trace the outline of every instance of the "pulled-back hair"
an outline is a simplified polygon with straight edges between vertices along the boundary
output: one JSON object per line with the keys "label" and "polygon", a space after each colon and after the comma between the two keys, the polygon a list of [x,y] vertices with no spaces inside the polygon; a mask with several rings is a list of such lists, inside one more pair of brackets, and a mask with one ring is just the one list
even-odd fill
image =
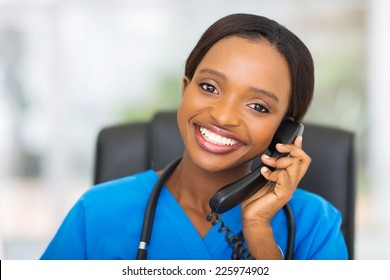
{"label": "pulled-back hair", "polygon": [[233,14],[222,18],[209,27],[204,33],[190,54],[186,62],[185,69],[185,74],[191,81],[199,64],[211,47],[217,42],[223,38],[231,36],[237,36],[253,40],[265,40],[275,47],[278,51],[286,60],[289,66],[291,88],[289,106],[287,112],[286,117],[292,117],[298,121],[302,120],[311,102],[314,88],[314,67],[312,58],[308,49],[302,41],[294,34],[286,28],[278,23],[265,17],[249,14]]}

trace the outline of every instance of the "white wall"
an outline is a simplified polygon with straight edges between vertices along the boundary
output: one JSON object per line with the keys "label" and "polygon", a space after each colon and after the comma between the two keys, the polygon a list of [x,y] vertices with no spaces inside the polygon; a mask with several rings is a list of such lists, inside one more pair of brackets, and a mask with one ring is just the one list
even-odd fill
{"label": "white wall", "polygon": [[[390,69],[390,34],[389,30],[390,26],[390,1],[384,0],[372,0],[370,4],[367,35],[366,37],[368,44],[368,66],[367,77],[368,85],[367,90],[370,126],[368,132],[368,179],[371,199],[367,214],[370,218],[370,223],[368,227],[363,229],[361,237],[371,241],[365,243],[361,240],[357,240],[361,254],[365,250],[364,258],[374,258],[378,256],[378,251],[381,258],[389,258],[390,254],[387,252],[390,247],[390,208],[389,204],[390,192],[390,140],[390,89],[389,85]],[[383,250],[378,250],[378,248],[383,248]]]}

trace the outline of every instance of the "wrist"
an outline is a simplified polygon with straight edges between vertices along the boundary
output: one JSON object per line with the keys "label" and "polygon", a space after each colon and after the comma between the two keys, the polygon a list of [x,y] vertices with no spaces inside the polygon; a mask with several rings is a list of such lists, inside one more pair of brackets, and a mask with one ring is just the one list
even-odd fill
{"label": "wrist", "polygon": [[283,255],[280,249],[275,240],[272,227],[268,221],[260,220],[243,220],[243,232],[248,248],[251,253],[256,259],[271,260],[279,260],[283,259]]}
{"label": "wrist", "polygon": [[263,218],[251,219],[247,219],[243,218],[242,221],[242,225],[243,229],[248,229],[263,230],[268,229],[272,230],[270,223],[270,220]]}

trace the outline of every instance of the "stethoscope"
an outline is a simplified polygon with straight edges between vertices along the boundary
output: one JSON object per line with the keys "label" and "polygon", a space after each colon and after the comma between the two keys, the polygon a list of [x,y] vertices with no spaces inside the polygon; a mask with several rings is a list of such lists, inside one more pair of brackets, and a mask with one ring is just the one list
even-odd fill
{"label": "stethoscope", "polygon": [[[137,255],[137,260],[145,260],[147,257],[147,246],[149,243],[154,220],[155,213],[160,192],[166,181],[173,172],[181,160],[181,156],[167,165],[153,188],[148,200],[148,201],[144,215],[144,219],[141,232],[139,245]],[[295,234],[295,224],[293,215],[291,207],[287,203],[283,208],[285,212],[287,217],[288,229],[288,235],[287,250],[285,258],[287,260],[291,260],[293,257],[293,253]]]}

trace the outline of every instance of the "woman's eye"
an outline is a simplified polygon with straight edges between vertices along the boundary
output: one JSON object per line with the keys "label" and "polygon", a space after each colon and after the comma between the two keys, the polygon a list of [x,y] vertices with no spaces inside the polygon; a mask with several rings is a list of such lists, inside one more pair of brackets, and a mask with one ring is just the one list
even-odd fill
{"label": "woman's eye", "polygon": [[209,84],[204,83],[200,85],[203,90],[209,92],[209,93],[218,94],[218,93],[217,89],[213,86]]}
{"label": "woman's eye", "polygon": [[250,104],[249,107],[258,112],[267,113],[271,112],[270,111],[269,109],[262,105],[256,103],[254,104]]}

